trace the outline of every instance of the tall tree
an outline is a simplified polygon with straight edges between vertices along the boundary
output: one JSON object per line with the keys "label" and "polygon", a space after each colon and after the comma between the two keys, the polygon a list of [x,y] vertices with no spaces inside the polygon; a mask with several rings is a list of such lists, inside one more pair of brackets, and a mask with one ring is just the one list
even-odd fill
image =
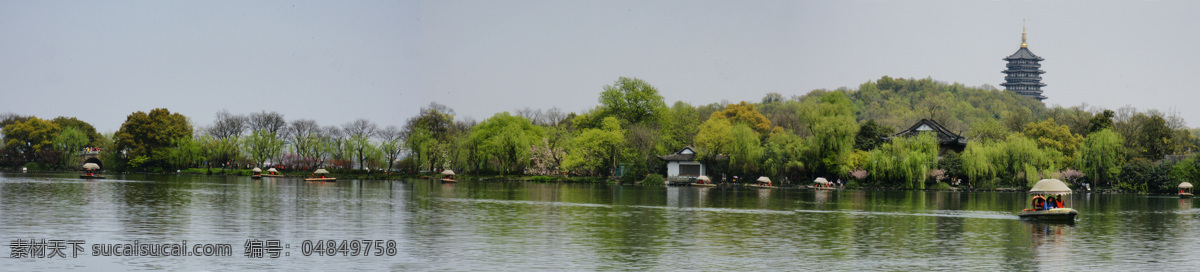
{"label": "tall tree", "polygon": [[251,113],[246,120],[247,120],[247,128],[251,131],[255,131],[264,130],[270,134],[281,135],[288,124],[284,119],[283,115],[275,111],[267,112],[265,110],[258,113]]}
{"label": "tall tree", "polygon": [[208,133],[217,139],[236,138],[241,136],[248,127],[248,118],[243,115],[237,115],[231,114],[227,109],[223,109],[216,113],[213,125],[209,129]]}
{"label": "tall tree", "polygon": [[853,149],[854,141],[859,129],[854,113],[854,107],[845,92],[836,91],[827,93],[821,96],[818,103],[808,115],[812,120],[809,124],[809,129],[813,134],[812,140],[813,148],[814,167],[820,174],[837,175],[849,173],[849,169],[845,169],[840,162]]}
{"label": "tall tree", "polygon": [[49,150],[53,148],[54,139],[61,130],[57,124],[35,117],[30,117],[24,121],[16,121],[3,127],[3,133],[6,149],[12,150],[18,153],[28,161],[35,161],[38,157],[38,153],[44,150]]}
{"label": "tall tree", "polygon": [[391,172],[394,164],[404,149],[402,139],[402,130],[396,126],[388,126],[383,129],[379,130],[377,134],[380,140],[379,149],[382,153],[383,157],[385,157],[387,166],[386,171]]}
{"label": "tall tree", "polygon": [[343,130],[346,134],[348,140],[349,148],[354,151],[354,155],[357,159],[360,170],[364,169],[365,157],[365,150],[372,145],[370,140],[376,133],[378,126],[369,120],[360,118],[352,122],[343,125]]}
{"label": "tall tree", "polygon": [[[167,162],[168,149],[180,138],[192,136],[192,126],[186,117],[178,113],[172,113],[164,108],[156,108],[147,113],[140,111],[130,114],[114,136],[118,150],[126,151],[128,158],[152,165],[162,165]],[[131,163],[135,168],[141,165]]]}
{"label": "tall tree", "polygon": [[605,86],[599,98],[600,107],[602,114],[622,119],[631,124],[646,122],[656,122],[668,108],[658,90],[643,80],[636,78],[621,77],[612,85]]}

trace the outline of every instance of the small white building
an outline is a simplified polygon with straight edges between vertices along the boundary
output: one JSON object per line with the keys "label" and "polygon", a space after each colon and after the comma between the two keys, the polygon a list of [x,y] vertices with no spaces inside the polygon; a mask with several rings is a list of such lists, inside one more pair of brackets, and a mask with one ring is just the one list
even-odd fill
{"label": "small white building", "polygon": [[693,178],[707,174],[705,164],[696,160],[697,155],[694,149],[688,146],[679,151],[669,155],[659,156],[659,159],[667,162],[667,174],[668,178]]}

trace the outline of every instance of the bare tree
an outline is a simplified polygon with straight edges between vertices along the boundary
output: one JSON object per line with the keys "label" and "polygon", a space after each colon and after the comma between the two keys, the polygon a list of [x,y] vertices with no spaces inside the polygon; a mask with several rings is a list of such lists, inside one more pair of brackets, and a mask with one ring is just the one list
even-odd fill
{"label": "bare tree", "polygon": [[566,119],[567,115],[562,110],[557,107],[552,107],[545,111],[543,115],[544,122],[543,126],[552,126],[557,125]]}
{"label": "bare tree", "polygon": [[247,128],[247,117],[243,115],[237,115],[231,114],[227,109],[223,109],[216,113],[214,124],[209,128],[208,133],[215,138],[223,140],[228,138],[241,136]]}
{"label": "bare tree", "polygon": [[270,133],[274,133],[277,135],[281,135],[278,133],[286,128],[287,124],[282,114],[274,111],[268,113],[265,110],[258,113],[251,113],[248,118],[248,126],[251,131],[255,131],[264,130]]}
{"label": "bare tree", "polygon": [[302,160],[306,161],[315,156],[319,152],[317,142],[317,137],[321,131],[316,121],[308,119],[298,119],[291,122],[291,124],[284,130],[288,140],[293,145],[296,154],[300,156]]}

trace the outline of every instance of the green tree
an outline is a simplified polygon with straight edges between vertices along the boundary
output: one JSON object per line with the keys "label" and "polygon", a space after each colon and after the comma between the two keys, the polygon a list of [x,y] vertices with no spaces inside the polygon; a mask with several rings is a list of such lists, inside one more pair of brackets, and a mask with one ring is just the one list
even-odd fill
{"label": "green tree", "polygon": [[813,134],[812,140],[814,155],[813,167],[819,174],[832,175],[848,174],[850,169],[845,168],[839,161],[853,150],[854,140],[859,130],[858,124],[855,120],[854,107],[849,98],[844,92],[830,92],[821,96],[817,105],[808,116],[812,116],[812,120],[809,124],[809,129]]}
{"label": "green tree", "polygon": [[1089,120],[1088,133],[1097,132],[1106,129],[1113,129],[1113,118],[1115,113],[1111,110],[1105,109],[1104,111],[1096,115]]}
{"label": "green tree", "polygon": [[807,152],[803,143],[803,138],[793,133],[782,130],[778,130],[771,133],[766,142],[763,149],[763,170],[767,175],[775,177],[798,177],[804,168],[804,165],[802,156]]}
{"label": "green tree", "polygon": [[770,132],[772,126],[771,121],[755,109],[755,105],[743,101],[738,104],[727,105],[724,110],[714,113],[710,118],[728,118],[732,124],[744,124],[759,134],[765,135]]}
{"label": "green tree", "polygon": [[729,120],[725,118],[710,118],[699,126],[699,131],[695,138],[695,144],[698,159],[710,168],[710,172],[714,174],[726,174],[722,168],[718,163],[732,147],[734,139],[732,134],[733,126]]}
{"label": "green tree", "polygon": [[731,170],[737,175],[750,176],[760,174],[759,168],[762,163],[763,149],[757,132],[744,123],[739,123],[734,125],[731,131],[731,139],[728,156]]}
{"label": "green tree", "polygon": [[936,138],[930,133],[922,133],[912,137],[896,137],[889,143],[885,143],[878,148],[869,152],[865,163],[866,169],[877,183],[911,189],[925,189],[924,180],[928,173],[937,163],[938,144]]}
{"label": "green tree", "polygon": [[657,122],[661,116],[667,111],[667,107],[658,90],[643,80],[636,78],[621,77],[612,85],[605,86],[599,100],[601,113],[605,116],[617,117],[626,121],[631,124],[647,122]]}
{"label": "green tree", "polygon": [[255,166],[263,166],[267,160],[275,160],[277,156],[282,150],[285,142],[276,137],[276,133],[267,131],[266,129],[252,131],[250,135],[242,138],[241,147],[248,153],[249,157],[253,162]]}
{"label": "green tree", "polygon": [[1123,143],[1126,141],[1123,136],[1109,129],[1104,129],[1097,132],[1090,133],[1085,139],[1077,163],[1082,172],[1088,177],[1092,177],[1092,181],[1098,185],[1100,181],[1110,182],[1118,177],[1120,172],[1120,168],[1124,161]]}
{"label": "green tree", "polygon": [[184,137],[174,140],[173,147],[169,152],[169,164],[177,168],[188,168],[197,163],[203,162],[207,160],[205,148],[202,141],[195,137]]}
{"label": "green tree", "polygon": [[609,173],[615,174],[617,159],[621,152],[620,148],[625,145],[625,131],[621,128],[619,120],[614,117],[608,117],[603,119],[601,128],[591,128],[581,130],[580,134],[571,139],[571,146],[563,163],[563,167],[570,171],[597,174],[603,171],[606,163],[611,162],[608,167]]}
{"label": "green tree", "polygon": [[63,154],[62,159],[63,166],[70,167],[77,166],[79,159],[78,152],[82,151],[85,146],[90,142],[86,134],[82,131],[74,127],[67,127],[54,138],[54,147]]}
{"label": "green tree", "polygon": [[83,133],[87,139],[86,145],[90,145],[97,141],[101,136],[91,124],[80,120],[74,117],[64,117],[60,116],[50,121],[56,124],[61,128],[65,130],[67,128],[74,128]]}
{"label": "green tree", "polygon": [[469,141],[476,142],[480,147],[482,164],[489,160],[497,163],[493,168],[503,173],[521,174],[529,161],[531,148],[537,140],[542,139],[543,135],[542,130],[523,117],[510,115],[507,111],[496,114],[472,128]]}
{"label": "green tree", "polygon": [[1146,123],[1142,127],[1141,137],[1139,140],[1141,144],[1146,150],[1144,157],[1150,160],[1158,160],[1163,159],[1165,155],[1171,154],[1175,151],[1171,149],[1174,133],[1167,125],[1165,120],[1160,115],[1151,115]]}
{"label": "green tree", "polygon": [[882,138],[891,136],[894,132],[894,128],[882,125],[872,120],[868,120],[861,125],[859,130],[855,137],[854,149],[868,151],[875,149],[884,142]]}
{"label": "green tree", "polygon": [[145,164],[135,166],[131,163],[135,168],[141,166],[163,166],[167,161],[168,152],[174,142],[181,138],[192,136],[192,127],[185,116],[178,113],[172,113],[164,108],[157,108],[147,113],[139,111],[129,115],[121,127],[114,135],[117,149],[125,151],[128,158],[146,157]]}
{"label": "green tree", "polygon": [[3,133],[6,149],[12,150],[20,154],[27,162],[38,160],[38,153],[45,150],[51,150],[54,146],[54,140],[61,130],[59,126],[53,123],[35,117],[31,117],[24,121],[16,121],[3,127]]}
{"label": "green tree", "polygon": [[1048,119],[1041,122],[1028,123],[1023,130],[1023,134],[1027,137],[1037,142],[1038,147],[1053,149],[1061,152],[1063,156],[1055,159],[1065,165],[1072,165],[1083,141],[1083,136],[1072,133],[1068,127],[1064,125],[1057,125],[1053,119]]}

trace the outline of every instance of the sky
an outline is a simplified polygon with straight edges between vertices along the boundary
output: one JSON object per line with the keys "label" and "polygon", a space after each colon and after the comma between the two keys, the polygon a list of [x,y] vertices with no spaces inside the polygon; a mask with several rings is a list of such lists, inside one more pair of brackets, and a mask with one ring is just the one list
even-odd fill
{"label": "sky", "polygon": [[47,118],[66,116],[89,122],[101,132],[116,131],[130,113],[162,108],[188,116],[197,127],[210,126],[218,110],[239,114],[274,110],[290,120],[311,118],[324,126],[341,125],[363,117],[383,126],[400,126],[431,101],[450,106],[460,119],[484,120],[497,112],[556,107],[568,112],[584,112],[598,105],[599,92],[622,76],[641,78],[657,88],[669,105],[679,100],[697,105],[719,102],[758,101],[767,93],[777,92],[789,97],[818,89],[852,88],[881,77],[926,78],[975,86],[1002,84],[1005,57],[1019,49],[1022,25],[1026,27],[1029,49],[1041,57],[1047,106],[1131,107],[1179,113],[1193,127],[1200,125],[1195,79],[1200,73],[1200,15],[1200,1],[550,1],[42,1],[0,0],[0,111]]}

